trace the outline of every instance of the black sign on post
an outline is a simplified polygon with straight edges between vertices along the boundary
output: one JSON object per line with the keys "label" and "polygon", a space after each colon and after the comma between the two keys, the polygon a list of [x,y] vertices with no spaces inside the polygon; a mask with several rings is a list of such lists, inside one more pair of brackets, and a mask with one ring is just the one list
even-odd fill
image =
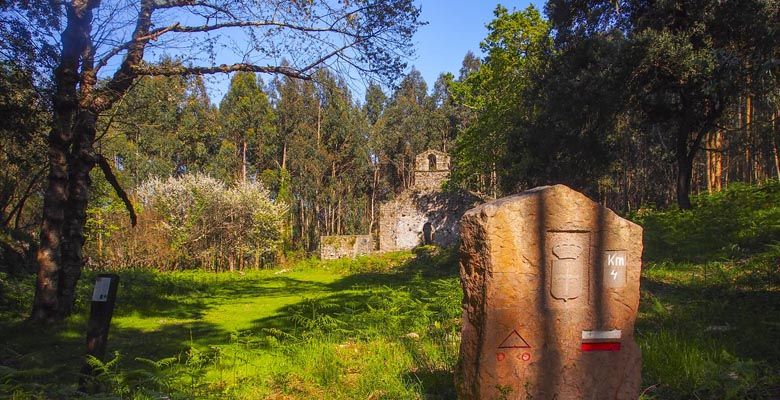
{"label": "black sign on post", "polygon": [[[87,350],[87,355],[92,356],[102,361],[105,355],[108,335],[116,299],[119,280],[119,276],[115,274],[99,274],[96,279],[91,301],[91,309],[87,327],[87,334],[86,338]],[[91,366],[85,361],[81,371],[81,376],[79,384],[79,391],[86,393],[90,391],[90,377],[94,376],[95,372]]]}

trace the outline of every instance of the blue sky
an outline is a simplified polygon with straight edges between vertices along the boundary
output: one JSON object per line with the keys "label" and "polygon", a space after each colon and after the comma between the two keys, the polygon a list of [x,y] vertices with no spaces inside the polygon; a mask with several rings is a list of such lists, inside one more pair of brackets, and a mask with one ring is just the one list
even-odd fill
{"label": "blue sky", "polygon": [[[522,10],[532,3],[541,8],[542,3],[525,0],[516,1],[446,0],[415,0],[422,8],[421,19],[429,23],[420,28],[414,38],[416,53],[412,59],[408,60],[409,68],[414,67],[421,72],[430,90],[440,73],[451,72],[457,76],[464,56],[470,50],[481,57],[479,44],[487,34],[486,25],[492,20],[495,7],[500,4],[511,10]],[[217,105],[226,92],[229,84],[229,77],[224,75],[206,77],[210,97]],[[363,83],[358,82],[351,85],[357,98],[362,102],[364,90]],[[263,77],[267,83],[271,77]]]}
{"label": "blue sky", "polygon": [[[510,10],[515,9],[522,10],[532,3],[526,0],[520,1],[440,0],[417,0],[422,8],[422,20],[427,21],[428,25],[421,27],[415,37],[417,52],[415,59],[409,61],[409,65],[414,65],[422,74],[430,89],[441,72],[451,72],[457,76],[464,56],[469,49],[480,57],[479,43],[487,36],[486,26],[493,18],[493,11],[497,5],[501,4]],[[538,3],[534,2],[535,6],[540,7]]]}

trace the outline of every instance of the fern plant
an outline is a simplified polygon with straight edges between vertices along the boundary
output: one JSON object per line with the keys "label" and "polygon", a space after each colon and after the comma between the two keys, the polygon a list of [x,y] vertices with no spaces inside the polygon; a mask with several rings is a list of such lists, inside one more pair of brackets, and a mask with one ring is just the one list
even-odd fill
{"label": "fern plant", "polygon": [[113,394],[122,397],[127,397],[131,391],[124,372],[119,369],[119,365],[122,357],[119,351],[115,351],[113,358],[105,362],[91,355],[87,355],[86,362],[92,372],[91,374],[86,374],[82,376],[84,382],[83,387],[89,393],[101,393]]}

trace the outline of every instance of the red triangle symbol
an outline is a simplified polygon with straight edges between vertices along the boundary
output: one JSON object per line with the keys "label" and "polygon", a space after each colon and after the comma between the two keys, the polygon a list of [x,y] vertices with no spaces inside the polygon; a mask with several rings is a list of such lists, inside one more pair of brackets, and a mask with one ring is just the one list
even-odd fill
{"label": "red triangle symbol", "polygon": [[518,330],[513,330],[501,343],[497,348],[529,348],[531,347],[525,340],[517,331]]}

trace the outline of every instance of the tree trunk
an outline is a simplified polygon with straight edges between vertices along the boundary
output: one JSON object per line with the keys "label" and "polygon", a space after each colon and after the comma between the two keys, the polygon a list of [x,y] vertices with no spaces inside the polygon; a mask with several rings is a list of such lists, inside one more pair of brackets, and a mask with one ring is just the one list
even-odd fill
{"label": "tree trunk", "polygon": [[778,153],[778,142],[780,139],[777,134],[776,127],[776,120],[777,116],[776,112],[772,112],[772,127],[771,132],[773,151],[775,165],[775,169],[777,176],[777,178],[780,182],[780,156]]}
{"label": "tree trunk", "polygon": [[775,167],[776,174],[776,178],[780,181],[780,156],[778,150],[778,146],[776,138],[773,142],[773,151]]}
{"label": "tree trunk", "polygon": [[247,143],[245,139],[243,139],[242,142],[242,159],[241,180],[242,182],[246,182],[247,176]]}
{"label": "tree trunk", "polygon": [[84,262],[83,247],[85,240],[84,229],[87,217],[86,213],[91,183],[90,173],[96,162],[93,146],[96,132],[96,115],[89,111],[82,110],[79,114],[79,121],[74,132],[74,139],[71,157],[69,180],[69,196],[65,211],[65,223],[63,231],[64,236],[61,249],[62,259],[61,281],[59,294],[60,298],[60,317],[64,318],[71,314],[75,302],[76,284],[81,274],[82,266]]}
{"label": "tree trunk", "polygon": [[745,150],[745,178],[747,182],[752,183],[755,171],[754,170],[754,165],[753,161],[754,155],[752,151],[753,142],[752,125],[752,98],[749,93],[745,98],[745,122],[744,126],[745,130],[745,141],[746,145]]}
{"label": "tree trunk", "polygon": [[690,209],[692,206],[690,200],[690,189],[692,174],[692,159],[688,158],[684,153],[681,158],[678,154],[678,161],[677,159],[678,166],[677,183],[676,187],[677,191],[677,202],[680,209]]}
{"label": "tree trunk", "polygon": [[375,210],[376,192],[378,184],[378,176],[379,168],[377,164],[374,169],[371,189],[370,204],[370,220],[368,232],[369,235],[373,234],[375,222]]}
{"label": "tree trunk", "polygon": [[496,163],[494,162],[492,163],[491,164],[491,173],[490,177],[492,198],[495,199],[498,197],[497,180],[497,176]]}
{"label": "tree trunk", "polygon": [[708,190],[710,193],[714,192],[718,192],[722,190],[723,162],[723,135],[720,130],[716,130],[709,133],[707,137],[707,178]]}
{"label": "tree trunk", "polygon": [[47,190],[44,196],[43,217],[38,254],[38,278],[31,316],[32,321],[52,321],[64,319],[71,313],[74,305],[76,284],[80,276],[83,260],[84,229],[90,182],[89,173],[96,163],[93,148],[96,130],[96,115],[107,109],[129,89],[136,76],[131,69],[142,62],[144,47],[150,38],[148,34],[154,4],[148,0],[142,3],[133,37],[138,39],[130,46],[119,70],[97,95],[94,90],[97,80],[93,66],[94,56],[91,40],[92,10],[100,5],[100,1],[74,2],[64,5],[67,12],[67,25],[62,34],[62,49],[60,62],[55,71],[54,119],[49,139],[49,172]]}
{"label": "tree trunk", "polygon": [[282,155],[281,166],[281,170],[286,170],[287,152],[287,145],[286,140],[284,143],[283,141]]}
{"label": "tree trunk", "polygon": [[306,248],[307,244],[306,245],[306,240],[308,232],[305,218],[305,214],[303,199],[299,199],[299,213],[300,239],[302,242],[303,248]]}
{"label": "tree trunk", "polygon": [[321,102],[322,101],[318,100],[317,107],[317,124],[316,128],[317,136],[317,148],[319,149],[321,146],[321,115],[322,107]]}
{"label": "tree trunk", "polygon": [[58,120],[49,137],[49,165],[48,187],[44,196],[43,217],[40,235],[40,244],[37,254],[38,269],[36,290],[31,317],[35,321],[52,321],[57,319],[59,314],[59,303],[60,247],[63,223],[65,218],[64,211],[68,196],[67,150],[70,140],[70,126],[65,129],[60,120],[68,118],[58,111],[54,117]]}
{"label": "tree trunk", "polygon": [[696,144],[689,155],[689,144],[690,130],[685,127],[681,127],[677,134],[676,147],[676,157],[677,167],[676,188],[677,202],[680,209],[691,209],[690,193],[693,165],[693,159],[695,154]]}
{"label": "tree trunk", "polygon": [[338,197],[336,213],[337,212],[336,234],[339,235],[343,234],[343,225],[342,206],[341,208],[342,203],[342,199],[343,195]]}
{"label": "tree trunk", "polygon": [[67,5],[68,23],[62,34],[62,56],[54,74],[56,89],[54,96],[54,121],[48,140],[48,153],[49,171],[47,189],[44,196],[43,217],[40,235],[40,244],[37,254],[38,270],[36,291],[30,320],[41,322],[49,322],[63,318],[65,310],[70,311],[72,306],[62,304],[60,296],[62,256],[61,251],[62,237],[69,195],[68,175],[69,153],[73,137],[73,127],[77,116],[78,104],[77,84],[79,80],[79,59],[86,46],[86,38],[85,27],[89,26],[91,13],[84,10],[77,10]]}

